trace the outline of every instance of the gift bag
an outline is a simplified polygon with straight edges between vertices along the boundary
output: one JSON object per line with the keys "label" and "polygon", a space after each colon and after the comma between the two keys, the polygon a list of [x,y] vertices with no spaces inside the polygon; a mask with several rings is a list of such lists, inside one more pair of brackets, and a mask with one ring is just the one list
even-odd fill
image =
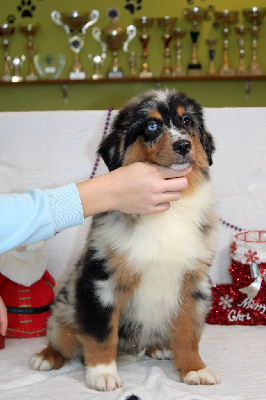
{"label": "gift bag", "polygon": [[212,306],[207,317],[207,322],[211,324],[236,325],[266,325],[266,231],[246,231],[235,235],[231,245],[231,264],[229,268],[232,279],[232,284],[217,285],[213,290]]}

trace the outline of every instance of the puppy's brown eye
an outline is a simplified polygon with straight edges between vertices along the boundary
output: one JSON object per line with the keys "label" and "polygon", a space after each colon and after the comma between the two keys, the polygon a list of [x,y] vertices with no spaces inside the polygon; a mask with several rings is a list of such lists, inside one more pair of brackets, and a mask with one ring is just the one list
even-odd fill
{"label": "puppy's brown eye", "polygon": [[184,116],[182,122],[183,126],[187,127],[191,126],[191,118],[187,116]]}
{"label": "puppy's brown eye", "polygon": [[147,129],[151,132],[156,132],[158,130],[158,126],[157,123],[153,122],[151,123],[149,123],[147,128],[149,128]]}

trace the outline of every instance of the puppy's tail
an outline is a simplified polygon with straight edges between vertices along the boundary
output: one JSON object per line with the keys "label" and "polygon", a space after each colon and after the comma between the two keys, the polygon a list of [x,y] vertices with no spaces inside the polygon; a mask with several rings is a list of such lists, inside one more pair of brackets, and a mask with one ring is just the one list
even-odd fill
{"label": "puppy's tail", "polygon": [[131,364],[136,362],[142,359],[145,354],[145,350],[144,350],[139,353],[135,355],[125,354],[118,354],[117,359],[117,365],[119,366],[123,366]]}

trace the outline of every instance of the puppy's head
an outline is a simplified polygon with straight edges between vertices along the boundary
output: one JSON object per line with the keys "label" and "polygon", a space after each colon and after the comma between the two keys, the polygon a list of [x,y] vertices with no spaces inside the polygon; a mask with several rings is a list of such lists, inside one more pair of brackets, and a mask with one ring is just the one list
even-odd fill
{"label": "puppy's head", "polygon": [[144,161],[181,170],[193,165],[206,170],[212,163],[212,154],[214,150],[214,143],[212,137],[205,128],[202,109],[200,105],[183,94],[172,90],[164,90],[151,90],[130,100],[115,118],[109,135],[100,145],[99,152],[110,171],[122,166],[139,161]]}

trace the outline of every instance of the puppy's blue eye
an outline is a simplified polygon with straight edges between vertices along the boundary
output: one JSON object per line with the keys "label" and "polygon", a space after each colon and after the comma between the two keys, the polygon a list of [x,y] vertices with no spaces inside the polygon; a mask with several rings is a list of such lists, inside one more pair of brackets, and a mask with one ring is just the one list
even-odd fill
{"label": "puppy's blue eye", "polygon": [[157,123],[153,122],[148,125],[148,130],[152,132],[156,132],[158,130],[158,126]]}

